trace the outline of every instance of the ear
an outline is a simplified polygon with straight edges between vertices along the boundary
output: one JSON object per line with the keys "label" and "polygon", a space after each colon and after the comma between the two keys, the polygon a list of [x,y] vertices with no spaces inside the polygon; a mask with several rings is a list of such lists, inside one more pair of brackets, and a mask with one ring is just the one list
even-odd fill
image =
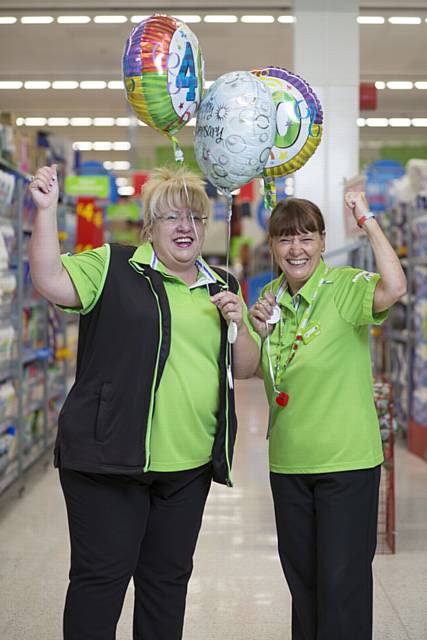
{"label": "ear", "polygon": [[321,252],[324,253],[326,249],[325,250],[326,239],[326,235],[324,231],[322,234],[322,245]]}

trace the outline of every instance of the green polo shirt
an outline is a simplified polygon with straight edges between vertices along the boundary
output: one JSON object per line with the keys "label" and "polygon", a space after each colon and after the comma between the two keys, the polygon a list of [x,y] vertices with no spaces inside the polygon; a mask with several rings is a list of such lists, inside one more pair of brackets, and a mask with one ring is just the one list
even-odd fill
{"label": "green polo shirt", "polygon": [[[154,253],[150,243],[139,246],[128,263],[139,273],[142,264],[148,264],[162,274],[171,312],[171,346],[157,393],[149,446],[150,452],[149,471],[176,471],[195,468],[209,462],[217,424],[216,418],[219,401],[219,379],[220,323],[217,309],[210,300],[208,283],[222,280],[201,258],[196,261],[199,271],[197,281],[190,287],[179,278],[170,274]],[[95,305],[103,289],[108,269],[110,254],[109,244],[99,248],[74,255],[63,255],[61,259],[73,282],[82,303],[82,309],[64,309],[73,312],[88,313]],[[244,320],[253,337],[260,344],[257,336],[249,323],[246,306],[244,304]]]}
{"label": "green polo shirt", "polygon": [[[270,337],[270,358],[277,377],[276,387],[289,395],[288,405],[282,408],[277,405],[271,379],[266,339],[262,348],[262,366],[266,390],[270,407],[270,425],[269,454],[271,471],[279,473],[318,473],[370,468],[380,464],[383,458],[379,426],[373,398],[372,373],[369,344],[369,324],[382,324],[388,312],[373,314],[373,298],[379,275],[347,267],[331,269],[325,276],[326,266],[322,260],[313,275],[293,299],[286,287],[277,300],[281,310],[281,322],[276,325]],[[306,335],[285,373],[284,367],[296,335],[298,325],[321,281],[305,331]],[[272,282],[273,293],[278,293],[284,280],[283,275]],[[271,285],[267,285],[262,293],[269,290]]]}

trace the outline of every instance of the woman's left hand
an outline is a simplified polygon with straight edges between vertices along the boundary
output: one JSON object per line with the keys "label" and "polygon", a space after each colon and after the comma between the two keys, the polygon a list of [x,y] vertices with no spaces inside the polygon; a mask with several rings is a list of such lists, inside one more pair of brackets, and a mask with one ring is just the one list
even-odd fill
{"label": "woman's left hand", "polygon": [[345,202],[351,210],[357,223],[361,218],[369,213],[369,205],[366,198],[365,194],[362,192],[349,192],[344,195]]}
{"label": "woman's left hand", "polygon": [[241,300],[239,296],[229,291],[224,291],[211,297],[211,301],[220,311],[225,320],[228,322],[235,321],[239,330],[243,324],[243,308]]}

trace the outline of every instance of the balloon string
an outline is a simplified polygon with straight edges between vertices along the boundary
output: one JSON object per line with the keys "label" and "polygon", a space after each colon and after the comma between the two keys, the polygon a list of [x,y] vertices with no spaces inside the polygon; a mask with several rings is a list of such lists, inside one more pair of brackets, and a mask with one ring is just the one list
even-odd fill
{"label": "balloon string", "polygon": [[199,255],[201,255],[201,244],[200,239],[194,220],[194,218],[192,210],[191,203],[185,178],[183,178],[183,185],[186,196],[188,207],[190,214],[191,219],[199,251]]}
{"label": "balloon string", "polygon": [[274,178],[268,177],[264,177],[264,205],[267,210],[271,213],[274,208],[276,204],[276,186]]}
{"label": "balloon string", "polygon": [[171,136],[171,140],[172,140],[175,159],[176,163],[183,163],[184,159],[184,155],[182,150],[175,136]]}
{"label": "balloon string", "polygon": [[227,236],[226,259],[226,277],[227,291],[229,288],[229,267],[230,259],[231,237],[231,228],[232,206],[232,198],[231,194],[226,194],[227,202]]}

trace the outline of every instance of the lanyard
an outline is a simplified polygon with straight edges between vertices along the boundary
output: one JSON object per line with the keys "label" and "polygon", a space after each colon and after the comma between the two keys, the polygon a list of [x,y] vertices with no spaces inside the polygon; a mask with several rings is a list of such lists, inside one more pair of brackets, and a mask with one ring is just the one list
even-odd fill
{"label": "lanyard", "polygon": [[[304,313],[300,322],[297,328],[296,334],[287,359],[283,368],[282,374],[284,374],[291,362],[294,358],[299,347],[302,341],[303,332],[307,325],[312,313],[315,301],[317,298],[321,288],[330,269],[327,266],[324,275],[319,281],[314,293],[311,301]],[[277,377],[280,360],[282,318],[279,319],[279,333],[278,350],[274,371],[271,358],[270,337],[269,333],[267,336],[267,351],[270,375],[274,392],[276,393],[276,403],[280,406],[286,406],[289,400],[289,396],[285,393],[280,391],[277,386]],[[276,300],[278,300],[287,287],[286,280],[281,285],[277,293]]]}

